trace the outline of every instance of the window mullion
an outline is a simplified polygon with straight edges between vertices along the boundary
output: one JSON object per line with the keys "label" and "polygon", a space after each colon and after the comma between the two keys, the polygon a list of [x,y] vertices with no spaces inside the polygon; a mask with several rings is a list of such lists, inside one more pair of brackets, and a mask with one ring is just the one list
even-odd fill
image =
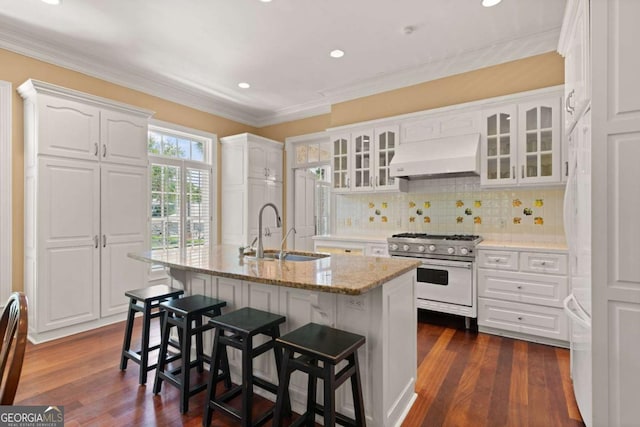
{"label": "window mullion", "polygon": [[181,180],[180,185],[180,219],[181,217],[180,226],[180,246],[182,254],[183,259],[186,255],[186,226],[187,222],[186,211],[187,213],[186,205],[187,201],[186,194],[187,181],[186,176],[186,168],[184,162],[181,162],[180,173]]}

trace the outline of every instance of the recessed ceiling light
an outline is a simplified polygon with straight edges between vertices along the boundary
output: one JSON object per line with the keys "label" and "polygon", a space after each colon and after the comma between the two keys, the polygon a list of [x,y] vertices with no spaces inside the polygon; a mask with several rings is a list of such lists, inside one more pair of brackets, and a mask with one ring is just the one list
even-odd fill
{"label": "recessed ceiling light", "polygon": [[251,87],[249,83],[244,82],[240,82],[239,84],[238,82],[238,85],[240,88],[247,89]]}
{"label": "recessed ceiling light", "polygon": [[273,1],[271,0],[259,0],[262,2],[267,3]]}
{"label": "recessed ceiling light", "polygon": [[482,0],[481,4],[485,7],[491,7],[496,5],[500,3],[503,0]]}
{"label": "recessed ceiling light", "polygon": [[337,49],[330,52],[330,56],[334,58],[340,58],[344,56],[345,52],[339,49]]}
{"label": "recessed ceiling light", "polygon": [[57,5],[61,4],[62,0],[42,0],[44,3],[52,5]]}

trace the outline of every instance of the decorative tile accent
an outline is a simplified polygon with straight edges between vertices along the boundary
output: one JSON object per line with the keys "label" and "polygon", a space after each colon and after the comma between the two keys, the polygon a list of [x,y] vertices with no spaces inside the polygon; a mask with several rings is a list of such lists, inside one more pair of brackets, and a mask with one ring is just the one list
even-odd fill
{"label": "decorative tile accent", "polygon": [[417,215],[422,216],[423,214],[423,210],[421,209],[417,209],[416,212]]}
{"label": "decorative tile accent", "polygon": [[544,205],[543,200],[544,199],[536,199],[534,203],[534,206],[537,207],[542,207]]}
{"label": "decorative tile accent", "polygon": [[388,207],[388,203],[386,202],[382,202],[382,208],[385,209]]}
{"label": "decorative tile accent", "polygon": [[527,216],[531,216],[533,213],[532,209],[530,208],[524,208],[523,210],[523,214]]}
{"label": "decorative tile accent", "polygon": [[521,222],[522,218],[520,217],[513,217],[513,224],[521,224]]}
{"label": "decorative tile accent", "polygon": [[409,208],[414,208],[416,205],[417,204],[413,201],[409,201]]}
{"label": "decorative tile accent", "polygon": [[423,203],[423,207],[426,209],[429,209],[431,207],[431,203],[430,201],[426,201]]}
{"label": "decorative tile accent", "polygon": [[512,206],[515,207],[519,207],[523,204],[522,203],[519,199],[514,199],[512,202]]}
{"label": "decorative tile accent", "polygon": [[417,217],[412,216],[410,218],[409,216],[409,221],[410,223],[414,223],[416,218]]}
{"label": "decorative tile accent", "polygon": [[426,223],[431,223],[431,218],[429,216],[425,216],[423,219],[423,222]]}
{"label": "decorative tile accent", "polygon": [[480,216],[477,216],[473,218],[474,222],[474,224],[482,224],[482,220]]}
{"label": "decorative tile accent", "polygon": [[381,220],[383,223],[387,223],[388,221],[388,220],[387,216],[383,216],[382,215]]}
{"label": "decorative tile accent", "polygon": [[369,202],[368,204],[369,208],[374,208],[375,206],[376,205],[372,202]]}
{"label": "decorative tile accent", "polygon": [[472,209],[470,208],[466,208],[464,213],[469,216],[473,214]]}
{"label": "decorative tile accent", "polygon": [[459,208],[464,206],[464,202],[461,200],[457,200],[456,203],[456,207]]}
{"label": "decorative tile accent", "polygon": [[477,209],[478,208],[482,207],[482,201],[480,200],[476,200],[474,201],[474,205]]}
{"label": "decorative tile accent", "polygon": [[544,221],[542,217],[535,217],[534,220],[534,224],[539,225],[543,225],[544,223]]}
{"label": "decorative tile accent", "polygon": [[462,216],[458,216],[457,218],[456,216],[456,223],[458,223],[459,224],[464,222],[464,218]]}

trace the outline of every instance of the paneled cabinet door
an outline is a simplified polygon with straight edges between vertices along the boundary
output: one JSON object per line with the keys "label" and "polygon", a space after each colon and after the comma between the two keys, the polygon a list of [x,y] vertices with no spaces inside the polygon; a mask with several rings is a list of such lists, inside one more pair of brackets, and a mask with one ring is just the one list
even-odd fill
{"label": "paneled cabinet door", "polygon": [[332,161],[331,165],[333,170],[333,174],[332,187],[334,191],[348,191],[350,187],[349,168],[350,152],[349,135],[344,134],[332,137],[331,145],[332,147]]}
{"label": "paneled cabinet door", "polygon": [[519,104],[518,108],[519,112],[519,159],[520,170],[518,179],[520,183],[534,183],[561,182],[560,171],[561,156],[560,143],[561,139],[559,129],[559,98],[552,97],[541,101]]}
{"label": "paneled cabinet door", "polygon": [[352,161],[351,166],[352,191],[367,191],[373,189],[374,179],[374,145],[372,131],[360,131],[351,134]]}
{"label": "paneled cabinet door", "polygon": [[589,0],[578,0],[576,11],[569,35],[569,39],[565,54],[565,92],[564,96],[565,124],[565,131],[569,132],[573,124],[578,120],[589,101],[590,95],[589,72],[590,68],[589,31]]}
{"label": "paneled cabinet door", "polygon": [[398,189],[399,185],[399,179],[390,176],[390,171],[389,164],[393,158],[398,144],[399,130],[399,126],[388,126],[375,129],[375,144],[376,148],[375,163],[375,175],[374,180],[376,189],[380,190],[391,189]]}
{"label": "paneled cabinet door", "polygon": [[101,254],[101,313],[103,317],[127,311],[128,301],[123,293],[136,286],[146,283],[148,266],[127,256],[130,252],[141,252],[146,250],[147,220],[149,214],[147,184],[147,169],[139,167],[103,164],[101,170],[101,196],[102,214],[100,244]]}
{"label": "paneled cabinet door", "polygon": [[282,150],[274,147],[269,147],[261,144],[249,143],[248,146],[248,170],[250,178],[265,179],[275,181],[282,181]]}
{"label": "paneled cabinet door", "polygon": [[38,174],[39,198],[35,202],[40,206],[37,210],[37,226],[39,230],[37,256],[40,261],[32,269],[38,272],[38,285],[34,305],[37,309],[37,324],[34,328],[41,332],[81,323],[99,318],[100,261],[99,236],[100,207],[99,188],[100,183],[99,166],[97,162],[45,158],[38,164]]}
{"label": "paneled cabinet door", "polygon": [[70,100],[42,94],[44,95],[39,95],[37,106],[38,111],[37,126],[38,153],[62,157],[89,160],[98,160],[100,145],[100,110],[95,107]]}
{"label": "paneled cabinet door", "polygon": [[101,137],[100,156],[103,161],[129,165],[146,166],[147,162],[147,133],[148,123],[147,119],[119,112],[107,110],[102,110],[101,115]]}
{"label": "paneled cabinet door", "polygon": [[516,173],[517,147],[515,123],[516,119],[516,107],[512,105],[483,111],[483,121],[481,184],[485,186],[496,185],[514,185],[517,181]]}

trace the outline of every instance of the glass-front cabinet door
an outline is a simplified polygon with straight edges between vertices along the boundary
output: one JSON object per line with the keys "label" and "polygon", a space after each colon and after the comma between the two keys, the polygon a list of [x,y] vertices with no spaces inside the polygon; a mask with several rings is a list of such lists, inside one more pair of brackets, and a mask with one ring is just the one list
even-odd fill
{"label": "glass-front cabinet door", "polygon": [[389,165],[395,153],[396,148],[398,144],[399,126],[388,126],[375,129],[376,157],[374,185],[377,190],[394,189],[398,189],[399,180],[390,176],[390,169]]}
{"label": "glass-front cabinet door", "polygon": [[339,135],[332,137],[331,146],[332,144],[332,161],[333,175],[332,188],[336,191],[348,191],[351,183],[349,176],[349,134],[345,135]]}
{"label": "glass-front cabinet door", "polygon": [[351,135],[353,155],[352,169],[353,191],[361,191],[373,189],[373,161],[374,147],[372,135],[370,131],[353,132]]}
{"label": "glass-front cabinet door", "polygon": [[560,99],[554,97],[545,100],[519,104],[519,140],[521,145],[520,150],[520,169],[518,178],[520,183],[531,183],[560,182],[560,164],[561,160],[559,124],[560,115],[559,113]]}
{"label": "glass-front cabinet door", "polygon": [[514,185],[517,181],[516,173],[517,147],[515,128],[516,106],[505,106],[505,107],[483,111],[483,133],[481,185]]}

